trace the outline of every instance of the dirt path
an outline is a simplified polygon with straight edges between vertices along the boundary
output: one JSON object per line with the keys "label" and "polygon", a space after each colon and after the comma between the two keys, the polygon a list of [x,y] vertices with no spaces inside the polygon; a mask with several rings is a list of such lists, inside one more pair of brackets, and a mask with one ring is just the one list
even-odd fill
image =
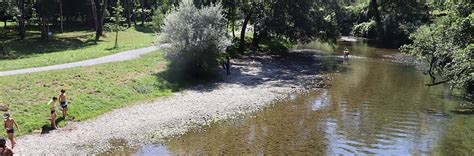
{"label": "dirt path", "polygon": [[222,75],[226,80],[203,86],[199,86],[177,93],[172,97],[158,99],[154,102],[139,104],[130,107],[114,110],[95,119],[77,123],[70,123],[64,127],[46,134],[34,134],[21,137],[17,140],[16,154],[62,154],[66,153],[73,154],[95,153],[113,148],[117,142],[131,146],[138,146],[155,142],[167,137],[182,134],[193,128],[208,124],[217,120],[232,118],[240,114],[256,111],[270,104],[273,100],[285,97],[294,92],[306,89],[316,88],[322,84],[323,79],[320,75],[321,64],[309,57],[288,60],[268,57],[256,57],[233,60],[231,76]]}
{"label": "dirt path", "polygon": [[144,54],[157,50],[164,46],[167,46],[167,44],[161,44],[163,45],[154,46],[122,52],[98,58],[87,60],[76,62],[61,64],[42,67],[38,67],[6,71],[0,71],[0,76],[5,76],[22,74],[38,72],[46,71],[63,69],[84,66],[89,66],[106,63],[111,62],[121,61],[134,59],[139,57]]}

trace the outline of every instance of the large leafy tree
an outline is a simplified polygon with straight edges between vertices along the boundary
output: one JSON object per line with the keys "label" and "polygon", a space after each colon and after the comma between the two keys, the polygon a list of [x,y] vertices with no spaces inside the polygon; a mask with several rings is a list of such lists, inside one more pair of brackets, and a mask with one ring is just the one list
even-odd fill
{"label": "large leafy tree", "polygon": [[375,39],[382,45],[396,47],[409,42],[408,36],[420,26],[429,22],[428,5],[419,1],[407,0],[387,0],[383,1],[371,0],[369,2],[358,4],[351,8],[358,11],[357,23],[353,28],[353,35]]}
{"label": "large leafy tree", "polygon": [[472,13],[472,7],[468,5],[458,5],[445,16],[439,17],[431,24],[422,26],[414,33],[410,37],[413,43],[400,47],[402,51],[417,57],[420,60],[427,62],[427,72],[433,80],[429,85],[435,85],[444,83],[448,83],[457,88],[466,88],[468,93],[473,93],[474,89],[473,87],[474,67],[473,59],[474,55],[474,25],[474,13]]}
{"label": "large leafy tree", "polygon": [[242,4],[240,7],[244,15],[241,34],[240,49],[242,52],[245,48],[244,47],[245,30],[248,23],[252,23],[254,31],[252,45],[256,48],[260,41],[265,39],[282,38],[294,42],[308,42],[317,39],[328,41],[333,41],[338,35],[335,23],[331,22],[331,19],[327,18],[328,13],[333,10],[328,9],[326,3],[314,1],[305,1],[301,0],[295,1],[275,0],[273,1],[258,1]]}

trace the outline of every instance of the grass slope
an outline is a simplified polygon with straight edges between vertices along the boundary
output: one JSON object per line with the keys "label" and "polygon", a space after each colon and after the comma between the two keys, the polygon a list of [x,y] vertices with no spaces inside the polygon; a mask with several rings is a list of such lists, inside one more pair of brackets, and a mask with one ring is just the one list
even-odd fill
{"label": "grass slope", "polygon": [[[52,96],[58,96],[60,89],[66,89],[70,104],[69,103],[70,116],[73,120],[78,121],[84,120],[96,117],[111,110],[133,104],[139,101],[148,100],[157,97],[171,95],[172,91],[171,86],[157,75],[166,67],[167,63],[163,57],[163,52],[159,50],[146,55],[139,59],[105,64],[87,67],[81,67],[62,70],[2,77],[0,77],[0,105],[8,106],[10,110],[20,126],[21,130],[18,134],[23,135],[49,126],[49,109],[46,104]],[[59,126],[63,126],[66,123],[60,118]],[[0,134],[5,136],[5,132],[1,130]],[[58,118],[63,115],[58,111]]]}
{"label": "grass slope", "polygon": [[0,53],[0,71],[28,68],[73,62],[95,58],[123,51],[151,46],[156,39],[156,35],[150,28],[137,26],[130,28],[125,31],[119,33],[118,44],[119,42],[119,47],[114,49],[115,34],[111,33],[106,33],[106,37],[102,37],[98,43],[94,43],[93,39],[95,32],[91,31],[74,31],[55,34],[52,40],[48,41],[43,41],[39,40],[39,31],[28,31],[28,37],[24,40],[17,40],[17,37],[14,31],[7,33],[6,37],[2,37],[0,41],[4,42],[4,46],[6,47],[7,55]]}

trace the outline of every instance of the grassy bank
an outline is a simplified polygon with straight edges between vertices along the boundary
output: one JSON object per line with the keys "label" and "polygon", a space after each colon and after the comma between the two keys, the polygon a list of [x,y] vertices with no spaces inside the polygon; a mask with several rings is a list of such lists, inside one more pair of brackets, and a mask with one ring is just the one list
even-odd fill
{"label": "grassy bank", "polygon": [[[146,55],[139,59],[121,62],[117,62],[87,67],[72,68],[70,69],[12,76],[0,77],[0,105],[7,106],[13,114],[13,118],[17,120],[21,128],[20,135],[30,133],[43,127],[49,126],[49,110],[46,104],[52,96],[58,96],[60,89],[65,89],[69,97],[70,116],[72,120],[79,121],[96,117],[111,110],[133,104],[139,101],[151,99],[161,96],[171,95],[171,86],[165,81],[160,78],[157,74],[165,68],[167,63],[163,57],[163,52],[160,50]],[[66,123],[60,118],[58,120],[60,127]],[[1,134],[5,136],[5,132],[1,130]]]}
{"label": "grassy bank", "polygon": [[106,33],[105,37],[102,37],[100,42],[95,43],[93,39],[96,32],[92,31],[74,31],[62,33],[58,33],[54,35],[52,40],[48,41],[40,41],[40,31],[28,31],[27,38],[24,40],[17,40],[16,31],[9,31],[1,40],[6,50],[2,55],[0,52],[0,71],[36,67],[73,62],[94,58],[128,50],[151,46],[156,39],[156,35],[151,28],[138,26],[130,28],[125,31],[119,33],[118,44],[119,42],[119,48],[114,49],[115,34],[111,33]]}

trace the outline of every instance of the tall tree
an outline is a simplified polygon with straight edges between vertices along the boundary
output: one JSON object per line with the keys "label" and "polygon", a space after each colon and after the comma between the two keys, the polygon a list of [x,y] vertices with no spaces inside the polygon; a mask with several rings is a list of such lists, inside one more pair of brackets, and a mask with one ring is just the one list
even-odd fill
{"label": "tall tree", "polygon": [[117,0],[115,6],[112,8],[113,12],[113,16],[109,19],[113,22],[111,23],[106,25],[106,26],[110,31],[115,32],[115,41],[114,48],[118,48],[118,37],[119,31],[121,31],[125,29],[121,26],[121,22],[124,21],[122,15],[121,15],[124,9],[123,8],[121,5],[119,0]]}
{"label": "tall tree", "polygon": [[63,21],[63,5],[62,0],[57,0],[59,1],[60,11],[60,24],[61,32],[64,32]]}
{"label": "tall tree", "polygon": [[126,14],[125,12],[126,16],[126,20],[129,28],[130,26],[131,28],[131,18],[133,9],[132,4],[132,0],[124,0],[125,4],[124,7],[125,5]]}
{"label": "tall tree", "polygon": [[240,44],[239,48],[241,52],[245,51],[245,33],[247,28],[247,24],[249,23],[251,16],[252,18],[253,11],[249,9],[249,10],[246,11],[246,14],[242,25],[240,37]]}
{"label": "tall tree", "polygon": [[18,9],[18,14],[16,16],[18,23],[18,28],[19,36],[21,40],[25,39],[26,33],[25,13],[25,0],[17,0],[16,2],[16,6]]}
{"label": "tall tree", "polygon": [[91,0],[92,9],[92,13],[94,17],[94,21],[96,29],[95,41],[98,41],[103,34],[104,20],[107,9],[107,0],[97,0],[98,2],[97,4],[95,0]]}
{"label": "tall tree", "polygon": [[140,0],[141,14],[141,24],[143,27],[145,20],[145,0]]}
{"label": "tall tree", "polygon": [[49,35],[50,29],[49,31],[50,20],[53,19],[54,14],[56,10],[55,11],[56,7],[55,5],[56,1],[54,0],[37,0],[36,2],[36,6],[39,19],[40,19],[39,22],[41,33],[41,38],[42,40],[46,40],[49,39]]}
{"label": "tall tree", "polygon": [[377,38],[379,41],[383,41],[385,38],[385,31],[383,27],[382,22],[381,16],[378,7],[377,0],[371,0],[370,3],[370,11],[372,15],[373,16],[376,23],[377,37]]}

